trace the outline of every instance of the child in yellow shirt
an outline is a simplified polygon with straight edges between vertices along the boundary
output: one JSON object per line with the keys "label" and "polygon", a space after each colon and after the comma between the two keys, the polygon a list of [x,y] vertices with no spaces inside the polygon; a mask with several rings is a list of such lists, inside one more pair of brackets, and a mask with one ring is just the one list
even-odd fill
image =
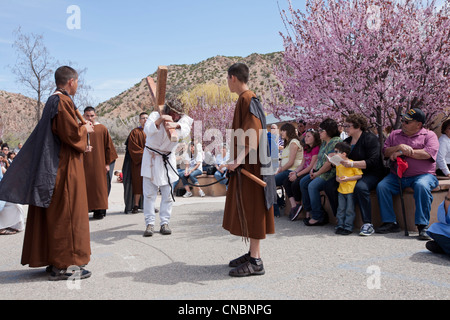
{"label": "child in yellow shirt", "polygon": [[[339,184],[338,191],[338,206],[336,218],[337,218],[337,225],[335,231],[336,234],[347,235],[352,233],[355,216],[355,207],[353,197],[353,193],[357,180],[362,179],[362,170],[358,168],[346,167],[341,164],[336,167],[336,180]],[[351,150],[351,146],[345,142],[338,142],[335,147],[335,153],[339,155],[344,160],[349,160],[348,155]]]}

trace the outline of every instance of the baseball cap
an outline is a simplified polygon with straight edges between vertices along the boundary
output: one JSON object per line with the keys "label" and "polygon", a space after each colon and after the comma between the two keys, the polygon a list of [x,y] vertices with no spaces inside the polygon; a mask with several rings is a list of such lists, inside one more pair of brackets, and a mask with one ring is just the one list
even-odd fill
{"label": "baseball cap", "polygon": [[403,119],[407,120],[408,121],[415,120],[422,123],[425,123],[426,119],[426,117],[424,113],[421,109],[417,108],[412,108],[414,109],[410,109],[407,113],[403,114]]}

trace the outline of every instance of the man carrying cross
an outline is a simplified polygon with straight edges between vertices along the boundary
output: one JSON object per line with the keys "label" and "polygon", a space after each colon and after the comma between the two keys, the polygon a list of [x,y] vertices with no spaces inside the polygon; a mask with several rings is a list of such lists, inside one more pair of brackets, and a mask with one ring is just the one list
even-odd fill
{"label": "man carrying cross", "polygon": [[146,143],[142,161],[141,172],[143,179],[144,213],[146,228],[144,236],[152,236],[154,232],[155,216],[155,205],[158,189],[161,191],[160,218],[160,233],[166,235],[171,234],[169,224],[172,208],[172,183],[179,179],[176,169],[176,163],[175,150],[179,141],[172,141],[168,134],[168,129],[175,129],[179,138],[187,137],[190,133],[193,119],[184,114],[183,106],[180,100],[171,100],[166,103],[162,112],[155,111],[150,114],[144,128],[146,136]]}

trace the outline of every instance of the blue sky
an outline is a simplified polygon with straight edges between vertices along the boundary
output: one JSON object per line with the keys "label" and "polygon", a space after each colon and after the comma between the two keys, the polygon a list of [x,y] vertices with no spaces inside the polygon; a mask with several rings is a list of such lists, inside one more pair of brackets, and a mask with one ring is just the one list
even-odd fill
{"label": "blue sky", "polygon": [[[284,27],[279,11],[279,5],[283,10],[289,6],[287,0],[197,0],[193,1],[167,0],[162,1],[150,0],[111,1],[101,0],[80,1],[74,0],[0,0],[0,90],[28,94],[16,81],[7,65],[15,65],[16,57],[12,45],[14,41],[13,31],[21,26],[23,33],[43,34],[44,42],[51,56],[60,61],[73,61],[81,68],[88,68],[84,79],[92,88],[91,96],[96,103],[104,101],[131,87],[147,75],[156,71],[158,65],[185,64],[192,64],[217,55],[234,56],[246,56],[252,53],[267,53],[284,50],[280,31],[284,33]],[[67,21],[74,23],[72,11],[66,12],[71,4],[79,7],[79,29],[68,29]],[[303,10],[305,5],[305,0],[292,0],[294,7]]]}

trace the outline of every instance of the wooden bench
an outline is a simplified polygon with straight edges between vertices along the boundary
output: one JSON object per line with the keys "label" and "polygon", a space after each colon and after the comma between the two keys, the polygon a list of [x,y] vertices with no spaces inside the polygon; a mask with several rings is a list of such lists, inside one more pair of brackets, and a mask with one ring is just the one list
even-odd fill
{"label": "wooden bench", "polygon": [[[226,194],[226,186],[222,184],[218,183],[215,184],[207,187],[201,187],[201,188],[205,193],[208,196],[216,197],[219,196],[225,196]],[[212,183],[217,182],[216,178],[212,175],[207,175],[204,173],[201,175],[197,176],[200,185],[206,185]],[[192,186],[192,191],[194,196],[199,196],[199,188],[193,187]],[[175,190],[179,188],[184,188],[182,181],[180,180],[175,188]],[[189,182],[191,182],[190,179]]]}
{"label": "wooden bench", "polygon": [[[450,179],[440,179],[438,187],[432,190],[433,200],[431,207],[430,218],[429,224],[437,222],[437,210],[450,188]],[[417,231],[415,224],[415,201],[413,195],[413,188],[405,188],[403,194],[406,216],[407,225],[409,231]],[[378,227],[382,224],[376,192],[372,190],[371,194],[372,216],[372,223],[374,227]],[[397,219],[397,221],[402,229],[404,231],[404,223],[400,196],[398,195],[393,197],[393,204]],[[329,217],[330,223],[336,224],[336,219],[332,211],[328,200],[325,195],[326,200],[324,208]],[[356,217],[354,223],[354,227],[359,229],[362,225],[361,212],[360,214],[359,206],[356,206]],[[284,209],[284,214],[288,215],[291,208],[290,203],[286,198],[286,206]],[[305,217],[305,213],[303,209],[299,218],[302,219]],[[321,191],[322,196],[326,194]]]}

